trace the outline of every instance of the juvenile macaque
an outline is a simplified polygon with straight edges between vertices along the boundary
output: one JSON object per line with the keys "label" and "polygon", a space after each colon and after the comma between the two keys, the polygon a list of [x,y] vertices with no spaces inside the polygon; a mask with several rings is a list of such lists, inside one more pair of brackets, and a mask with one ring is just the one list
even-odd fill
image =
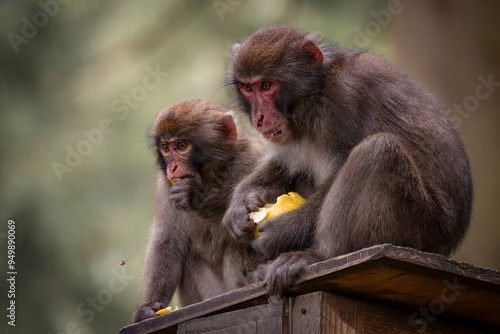
{"label": "juvenile macaque", "polygon": [[254,223],[247,214],[280,194],[296,191],[307,199],[306,203],[299,208],[275,218],[266,220],[259,225],[260,234],[252,243],[253,247],[271,261],[262,269],[261,275],[271,293],[284,290],[299,276],[305,265],[376,244],[389,243],[447,255],[459,244],[469,225],[473,191],[469,162],[463,144],[435,98],[421,85],[371,53],[345,49],[321,43],[317,37],[294,27],[278,26],[259,30],[243,42],[232,47],[228,79],[242,107],[250,116],[253,126],[270,142],[272,154],[268,161],[257,169],[237,187],[223,221],[235,238],[253,238]]}
{"label": "juvenile macaque", "polygon": [[255,167],[262,153],[260,146],[236,126],[231,115],[219,105],[207,101],[193,100],[175,104],[161,111],[154,124],[152,134],[153,143],[157,153],[158,177],[154,218],[144,264],[142,302],[134,316],[135,322],[155,316],[155,312],[168,306],[174,292],[178,288],[181,305],[185,306],[242,286],[250,280],[250,274],[258,262],[258,257],[248,244],[234,242],[225,228],[220,225],[233,188]]}

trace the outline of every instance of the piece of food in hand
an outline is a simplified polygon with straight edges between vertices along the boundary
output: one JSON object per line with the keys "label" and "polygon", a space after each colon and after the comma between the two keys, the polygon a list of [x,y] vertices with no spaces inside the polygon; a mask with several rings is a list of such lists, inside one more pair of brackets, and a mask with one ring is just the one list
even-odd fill
{"label": "piece of food in hand", "polygon": [[172,185],[176,184],[174,183],[176,182],[181,179],[179,178],[175,178],[171,180]]}
{"label": "piece of food in hand", "polygon": [[250,212],[249,214],[250,220],[251,218],[254,222],[255,223],[259,223],[265,219],[269,211],[274,205],[275,204],[268,203],[258,209],[258,211]]}
{"label": "piece of food in hand", "polygon": [[253,220],[256,225],[253,233],[256,237],[260,234],[257,228],[257,224],[268,218],[272,218],[297,208],[304,204],[306,200],[296,192],[288,192],[290,193],[279,196],[275,204],[267,204],[262,207],[257,211],[249,213],[249,218]]}
{"label": "piece of food in hand", "polygon": [[172,308],[173,307],[169,306],[165,308],[157,311],[156,313],[157,315],[161,315],[166,314],[172,312]]}
{"label": "piece of food in hand", "polygon": [[174,310],[172,310],[172,308],[173,307],[169,306],[165,308],[157,311],[156,313],[157,315],[161,315],[165,314],[170,313],[173,311],[177,311],[180,308],[177,306],[175,306]]}

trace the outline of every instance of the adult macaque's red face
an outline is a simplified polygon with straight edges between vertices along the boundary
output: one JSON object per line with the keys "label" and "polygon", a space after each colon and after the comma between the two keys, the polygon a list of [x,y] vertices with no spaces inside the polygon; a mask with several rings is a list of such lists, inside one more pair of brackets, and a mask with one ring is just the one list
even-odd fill
{"label": "adult macaque's red face", "polygon": [[249,103],[251,107],[251,117],[254,128],[262,134],[268,140],[278,143],[282,143],[286,141],[288,137],[288,123],[284,116],[276,109],[275,102],[276,96],[279,91],[280,87],[277,82],[258,78],[245,82],[239,82],[239,90]]}
{"label": "adult macaque's red face", "polygon": [[192,168],[189,164],[189,159],[190,153],[192,149],[192,145],[188,142],[176,139],[171,141],[165,142],[160,142],[159,147],[160,151],[164,157],[167,165],[167,176],[170,182],[174,179],[179,179],[188,176],[192,174]]}

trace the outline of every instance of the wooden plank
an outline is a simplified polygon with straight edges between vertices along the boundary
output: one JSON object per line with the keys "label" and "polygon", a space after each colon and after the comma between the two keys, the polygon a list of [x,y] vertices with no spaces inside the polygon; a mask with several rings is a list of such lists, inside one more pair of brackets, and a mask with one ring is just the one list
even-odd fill
{"label": "wooden plank", "polygon": [[[280,325],[284,316],[284,307],[282,302],[271,304],[258,306],[214,315],[191,320],[186,322],[185,325],[184,333],[189,334],[197,334],[232,328],[236,328],[240,330],[244,328],[265,328],[267,325],[280,330],[273,333],[281,333],[282,329]],[[248,333],[244,331],[240,333]]]}
{"label": "wooden plank", "polygon": [[[374,301],[390,305],[406,307],[411,315],[416,311],[423,313],[422,309],[428,309],[431,317],[437,315],[441,317],[456,317],[465,322],[481,322],[488,328],[500,328],[500,272],[492,270],[487,270],[451,260],[439,255],[420,252],[411,249],[389,245],[377,246],[379,253],[370,255],[370,261],[359,261],[363,258],[348,255],[309,266],[306,270],[306,274],[294,285],[292,290],[294,294],[301,294],[320,290],[357,298],[363,300]],[[351,260],[345,258],[349,258],[357,264],[350,267]]]}
{"label": "wooden plank", "polygon": [[188,334],[225,333],[256,333],[263,334],[286,333],[287,329],[283,327],[288,325],[287,307],[281,302],[276,304],[263,305],[244,309],[192,320],[186,322],[183,333]]}
{"label": "wooden plank", "polygon": [[202,302],[187,306],[171,313],[145,320],[125,327],[120,330],[120,334],[130,334],[163,333],[168,334],[177,332],[177,325],[183,322],[212,314],[234,310],[251,306],[266,304],[268,301],[262,282],[245,286],[240,289],[223,294],[206,300]]}
{"label": "wooden plank", "polygon": [[[304,275],[291,287],[291,296],[300,295],[318,291],[325,291],[354,298],[406,308],[407,318],[417,311],[418,317],[424,317],[421,313],[428,317],[438,316],[441,320],[450,317],[463,323],[481,323],[484,328],[500,329],[500,272],[488,269],[478,268],[468,264],[454,261],[439,255],[426,253],[407,248],[390,245],[378,245],[372,247],[317,263],[305,268]],[[178,324],[192,319],[252,306],[262,305],[268,302],[262,283],[256,283],[165,315],[146,320],[140,323],[124,327],[120,334],[145,333],[176,333]]]}
{"label": "wooden plank", "polygon": [[291,307],[293,333],[328,334],[375,334],[384,333],[391,334],[424,333],[434,334],[457,333],[479,334],[494,333],[477,330],[469,327],[443,321],[443,319],[436,318],[431,320],[421,319],[417,322],[409,322],[406,313],[400,310],[379,304],[361,301],[324,292],[316,292],[295,297]]}
{"label": "wooden plank", "polygon": [[[403,309],[390,307],[382,304],[367,302],[359,302],[363,309],[362,334],[386,333],[403,334],[416,333],[441,334],[458,333],[477,334],[496,333],[496,331],[484,331],[476,329],[465,324],[461,324],[454,321],[447,321],[447,318],[440,316],[431,317],[427,318],[420,316],[410,319],[408,312]],[[348,297],[339,297],[343,299]]]}
{"label": "wooden plank", "polygon": [[353,299],[333,295],[333,294],[322,292],[315,292],[295,297],[291,303],[291,311],[292,317],[291,326],[293,329],[293,333],[299,333],[324,334],[331,333],[354,334],[359,334],[363,333],[362,328],[360,324],[363,320],[363,313],[362,304]]}

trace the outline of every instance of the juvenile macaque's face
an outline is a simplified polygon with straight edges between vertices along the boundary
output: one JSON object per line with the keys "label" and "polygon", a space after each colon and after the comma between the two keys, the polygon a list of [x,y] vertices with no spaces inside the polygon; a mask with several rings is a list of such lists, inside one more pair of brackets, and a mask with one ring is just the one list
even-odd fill
{"label": "juvenile macaque's face", "polygon": [[165,160],[167,166],[166,171],[167,177],[171,182],[175,179],[180,179],[189,175],[192,174],[192,168],[189,164],[189,157],[191,153],[192,148],[192,144],[186,141],[178,139],[167,141],[160,141],[158,147],[162,155]]}

